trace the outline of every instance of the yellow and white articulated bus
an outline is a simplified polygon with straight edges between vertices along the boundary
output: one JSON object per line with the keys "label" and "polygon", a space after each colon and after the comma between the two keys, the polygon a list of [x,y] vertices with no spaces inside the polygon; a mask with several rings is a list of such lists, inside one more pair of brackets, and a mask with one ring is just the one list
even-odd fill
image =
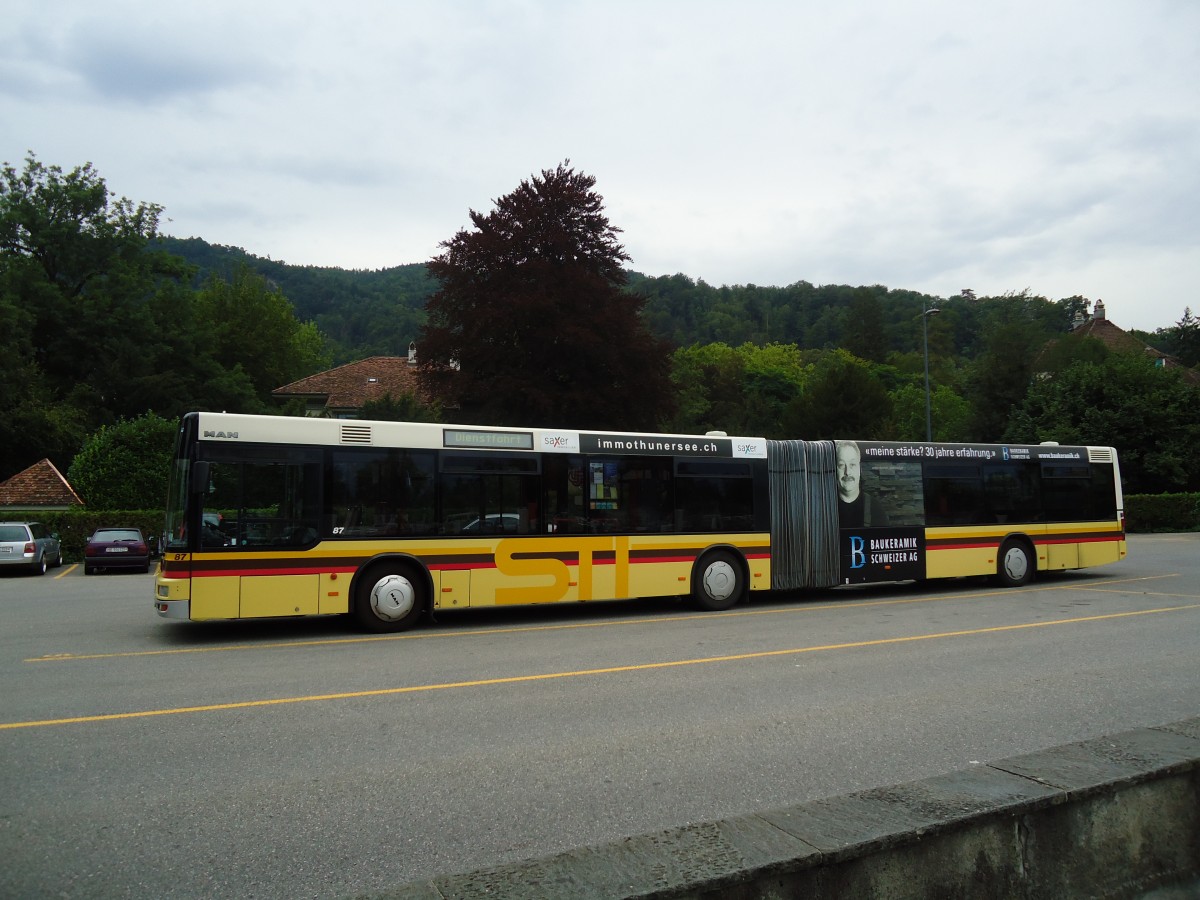
{"label": "yellow and white articulated bus", "polygon": [[368,631],[400,631],[436,609],[686,595],[702,610],[725,610],[757,591],[985,574],[1021,586],[1038,571],[1081,568],[1122,560],[1126,553],[1119,469],[1113,448],[771,440],[727,436],[626,433],[192,413],[182,418],[176,447],[154,603],[159,616],[193,621],[350,613]]}

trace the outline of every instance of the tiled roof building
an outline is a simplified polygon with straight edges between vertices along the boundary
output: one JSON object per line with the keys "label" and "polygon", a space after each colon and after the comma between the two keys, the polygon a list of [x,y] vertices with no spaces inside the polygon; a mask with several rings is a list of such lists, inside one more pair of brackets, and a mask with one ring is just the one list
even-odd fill
{"label": "tiled roof building", "polygon": [[0,510],[62,510],[70,507],[83,505],[83,501],[71,487],[65,478],[49,459],[43,459],[23,471],[0,483]]}
{"label": "tiled roof building", "polygon": [[[1183,368],[1183,378],[1193,384],[1200,383],[1200,373],[1186,368],[1175,357],[1149,346],[1133,335],[1121,329],[1106,317],[1106,311],[1102,300],[1097,300],[1092,315],[1079,314],[1069,334],[1077,337],[1094,339],[1103,343],[1111,352],[1143,355],[1155,361],[1155,365],[1166,368]],[[1058,341],[1051,341],[1047,346],[1047,350],[1055,345]]]}
{"label": "tiled roof building", "polygon": [[279,399],[302,398],[306,403],[306,415],[353,419],[366,401],[379,400],[388,394],[397,399],[404,394],[411,394],[425,403],[431,399],[421,383],[415,356],[415,349],[411,348],[408,358],[376,356],[321,372],[276,389],[271,393]]}
{"label": "tiled roof building", "polygon": [[1094,312],[1089,318],[1079,314],[1070,333],[1075,336],[1092,338],[1101,341],[1112,351],[1122,353],[1144,353],[1153,358],[1163,358],[1170,359],[1169,355],[1148,346],[1134,336],[1126,332],[1107,319],[1103,302],[1099,299],[1095,305]]}

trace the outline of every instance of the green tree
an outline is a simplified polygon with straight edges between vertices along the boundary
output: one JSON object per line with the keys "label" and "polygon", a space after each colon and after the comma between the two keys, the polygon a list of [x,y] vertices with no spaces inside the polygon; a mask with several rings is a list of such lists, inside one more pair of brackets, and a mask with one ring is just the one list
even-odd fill
{"label": "green tree", "polygon": [[1175,323],[1175,348],[1174,352],[1185,366],[1193,367],[1200,366],[1200,320],[1193,316],[1190,307],[1186,307],[1180,320]]}
{"label": "green tree", "polygon": [[513,192],[497,200],[491,214],[470,211],[473,231],[462,230],[440,245],[444,251],[426,265],[440,286],[426,305],[427,321],[418,344],[426,376],[446,407],[456,408],[465,421],[647,430],[655,428],[670,415],[669,348],[650,333],[640,315],[646,299],[623,289],[627,279],[622,265],[628,258],[605,214],[593,177],[573,171],[566,162],[524,182]]}
{"label": "green tree", "polygon": [[668,431],[684,433],[703,433],[710,430],[725,430],[734,434],[740,429],[730,423],[730,416],[737,415],[741,406],[742,386],[744,378],[744,361],[733,348],[722,342],[678,348],[673,354],[671,377],[676,395],[676,412],[665,426]]}
{"label": "green tree", "polygon": [[882,363],[886,358],[888,349],[881,305],[878,298],[871,288],[858,288],[853,293],[850,304],[845,313],[846,318],[844,327],[845,339],[844,348],[857,357],[871,362]]}
{"label": "green tree", "polygon": [[7,385],[0,406],[0,466],[11,471],[47,455],[63,468],[88,431],[118,416],[136,414],[140,387],[165,368],[157,324],[145,309],[161,283],[177,277],[183,271],[178,261],[148,250],[162,208],[114,197],[89,163],[66,173],[57,166],[43,166],[31,152],[21,172],[6,163],[0,171],[0,370],[0,383]]}
{"label": "green tree", "polygon": [[999,440],[1006,428],[1012,411],[1024,400],[1034,374],[1035,363],[1047,342],[1047,334],[1029,313],[1025,296],[1005,298],[994,310],[993,317],[986,325],[980,344],[981,350],[967,370],[964,394],[972,409],[966,438],[973,441],[992,442]]}
{"label": "green tree", "polygon": [[676,345],[689,344],[699,340],[699,321],[715,301],[716,291],[701,280],[696,281],[682,274],[649,278],[631,272],[628,288],[646,297],[647,301],[643,315],[649,327],[657,334]]}
{"label": "green tree", "polygon": [[801,390],[809,369],[796,345],[770,344],[761,347],[747,342],[733,349],[722,342],[677,349],[673,355],[671,379],[675,385],[678,402],[676,415],[668,424],[669,430],[687,433],[703,433],[710,430],[722,430],[734,434],[786,437],[781,430],[781,417],[787,406]]}
{"label": "green tree", "polygon": [[892,402],[885,387],[866,363],[843,350],[830,352],[816,366],[802,393],[789,404],[783,414],[782,430],[790,436],[809,440],[842,438],[877,439],[887,437],[892,413]]}
{"label": "green tree", "polygon": [[291,265],[275,259],[257,257],[240,248],[208,244],[200,238],[181,239],[161,236],[155,244],[193,264],[200,272],[199,285],[213,274],[231,282],[240,267],[248,267],[284,294],[293,305],[297,319],[314,322],[321,333],[336,365],[378,355],[401,356],[415,339],[425,318],[424,305],[436,286],[423,263],[414,263],[378,270],[352,270],[304,265]]}
{"label": "green tree", "polygon": [[7,266],[32,268],[65,298],[81,296],[92,283],[121,275],[116,263],[122,261],[137,265],[149,240],[156,235],[161,206],[144,203],[135,204],[126,198],[115,199],[89,162],[66,174],[59,166],[43,166],[31,152],[21,173],[6,162],[0,181],[0,247],[5,253]]}
{"label": "green tree", "polygon": [[324,349],[322,336],[314,323],[299,321],[289,300],[246,266],[239,265],[229,280],[212,275],[195,297],[198,317],[211,329],[213,354],[217,363],[228,370],[244,372],[261,408],[270,408],[270,393],[276,388],[329,366],[330,358]]}
{"label": "green tree", "polygon": [[743,412],[744,422],[740,433],[778,439],[790,437],[783,428],[784,413],[793,400],[802,393],[813,368],[795,344],[770,343],[763,346],[745,344],[738,348],[739,355],[744,359],[744,393]]}
{"label": "green tree", "polygon": [[1194,367],[1200,364],[1200,320],[1193,315],[1190,307],[1185,307],[1183,315],[1171,328],[1157,329],[1154,335],[1156,346],[1175,357],[1186,367]]}
{"label": "green tree", "polygon": [[68,470],[67,479],[89,508],[99,510],[145,510],[162,508],[167,498],[169,470],[178,424],[149,412],[133,420],[122,420],[101,428],[87,439]]}
{"label": "green tree", "polygon": [[1180,370],[1156,367],[1141,355],[1113,353],[1099,362],[1081,361],[1034,381],[1003,437],[1005,441],[1034,443],[1051,440],[1066,444],[1113,446],[1118,450],[1127,492],[1187,491],[1200,489],[1200,459],[1194,450],[1200,440],[1200,391],[1184,382]]}
{"label": "green tree", "polygon": [[[939,442],[964,442],[969,429],[971,410],[970,404],[949,386],[942,384],[930,390],[930,417],[933,428],[933,440]],[[893,407],[894,437],[899,440],[924,441],[926,437],[926,416],[925,393],[923,384],[908,383],[900,386],[891,393]]]}
{"label": "green tree", "polygon": [[1061,299],[1054,304],[1055,314],[1047,320],[1050,331],[1060,332],[1074,327],[1077,320],[1086,319],[1089,313],[1090,301],[1081,295],[1073,295],[1072,297]]}

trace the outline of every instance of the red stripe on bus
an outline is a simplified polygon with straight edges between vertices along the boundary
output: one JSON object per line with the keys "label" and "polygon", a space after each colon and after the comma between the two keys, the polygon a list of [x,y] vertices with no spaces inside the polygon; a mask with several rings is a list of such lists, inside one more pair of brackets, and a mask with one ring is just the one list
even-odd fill
{"label": "red stripe on bus", "polygon": [[[291,575],[332,574],[353,574],[358,571],[359,565],[326,566],[315,560],[307,565],[299,564],[281,564],[236,566],[228,563],[218,568],[211,560],[192,566],[191,576],[196,578],[211,577]],[[425,564],[430,571],[455,571],[492,569],[496,567],[493,559],[477,559],[458,562],[429,562]],[[696,555],[672,555],[650,556],[640,555],[629,559],[630,565],[682,563],[695,563]],[[770,560],[771,554],[767,553],[745,554],[747,560]],[[592,565],[615,565],[615,558],[593,559]],[[561,560],[568,565],[578,565],[578,560]],[[186,564],[175,564],[181,569],[186,569]]]}
{"label": "red stripe on bus", "polygon": [[495,568],[494,560],[478,560],[476,561],[468,561],[453,563],[435,563],[427,564],[427,568],[431,571],[467,571],[471,570]]}
{"label": "red stripe on bus", "polygon": [[926,543],[926,550],[929,551],[997,548],[1000,543],[999,539],[984,541],[930,541]]}
{"label": "red stripe on bus", "polygon": [[[1038,546],[1053,544],[1069,544],[1118,541],[1125,540],[1124,532],[1097,535],[1088,534],[1037,537],[1032,535],[1032,542]],[[986,540],[972,540],[956,541],[948,539],[926,541],[926,550],[930,552],[934,551],[976,549],[997,549],[1005,538],[997,538]]]}
{"label": "red stripe on bus", "polygon": [[276,567],[270,568],[207,569],[191,573],[193,578],[243,576],[300,575],[342,574],[354,574],[356,568],[322,568],[300,567]]}

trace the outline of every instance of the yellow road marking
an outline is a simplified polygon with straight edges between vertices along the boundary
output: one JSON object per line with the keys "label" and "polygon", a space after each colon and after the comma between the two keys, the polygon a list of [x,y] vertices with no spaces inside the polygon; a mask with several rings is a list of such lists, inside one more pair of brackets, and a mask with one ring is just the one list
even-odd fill
{"label": "yellow road marking", "polygon": [[[848,609],[1004,596],[1053,590],[1080,589],[1102,589],[1097,587],[1177,577],[1178,572],[1157,575],[1072,585],[1059,584],[1018,589],[1006,588],[984,592],[974,591],[935,596],[928,596],[881,600],[856,600],[852,594],[844,595],[844,599],[765,609],[739,609],[715,613],[692,613],[674,616],[615,620],[600,620],[549,625],[519,626],[444,632],[417,632],[297,641],[130,651],[96,654],[50,654],[22,660],[29,663],[77,661],[184,654],[238,652],[369,643],[488,636],[499,634],[536,632],[646,624],[661,624],[708,618],[795,614],[841,608]],[[1197,595],[1183,594],[1178,597],[1187,598]]]}
{"label": "yellow road marking", "polygon": [[54,576],[55,579],[59,579],[69,574],[78,568],[78,564],[69,564]]}
{"label": "yellow road marking", "polygon": [[1154,591],[1143,591],[1121,590],[1102,588],[1097,588],[1097,592],[1125,595],[1132,595],[1150,597],[1165,597],[1183,599],[1195,599],[1198,595],[1194,593],[1174,593]]}
{"label": "yellow road marking", "polygon": [[0,730],[43,727],[254,708],[313,702],[380,697],[445,690],[605,675],[767,658],[818,652],[904,644],[931,640],[982,635],[1062,625],[1077,624],[1196,609],[1200,609],[1200,603],[1188,605],[1011,625],[785,649],[569,671],[521,675],[496,678],[348,692],[312,695],[163,709],[20,722],[0,723]]}

